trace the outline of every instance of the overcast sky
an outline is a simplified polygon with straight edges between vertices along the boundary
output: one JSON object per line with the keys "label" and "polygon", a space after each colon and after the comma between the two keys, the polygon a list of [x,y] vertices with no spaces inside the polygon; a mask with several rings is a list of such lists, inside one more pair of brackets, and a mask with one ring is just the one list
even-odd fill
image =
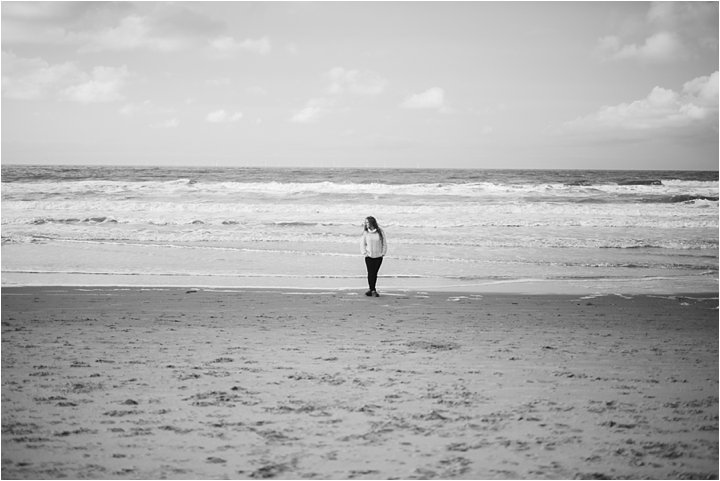
{"label": "overcast sky", "polygon": [[718,3],[534,2],[138,2],[13,2],[2,2],[2,163],[240,166],[706,169],[718,169]]}

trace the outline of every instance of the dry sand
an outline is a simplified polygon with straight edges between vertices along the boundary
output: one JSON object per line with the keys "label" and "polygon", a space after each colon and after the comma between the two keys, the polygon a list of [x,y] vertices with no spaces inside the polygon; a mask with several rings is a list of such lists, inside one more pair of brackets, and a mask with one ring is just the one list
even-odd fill
{"label": "dry sand", "polygon": [[687,296],[567,296],[398,292],[375,299],[350,291],[226,290],[71,288],[7,288],[2,291],[2,478],[373,478],[718,478],[718,294]]}

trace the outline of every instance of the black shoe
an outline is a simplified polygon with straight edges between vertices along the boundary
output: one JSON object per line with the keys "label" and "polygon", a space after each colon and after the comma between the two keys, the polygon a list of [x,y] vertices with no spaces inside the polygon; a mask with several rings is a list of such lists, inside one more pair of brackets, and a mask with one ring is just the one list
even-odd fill
{"label": "black shoe", "polygon": [[370,296],[374,295],[371,293],[374,291],[369,290],[365,293],[366,296]]}
{"label": "black shoe", "polygon": [[377,291],[372,291],[372,295],[375,297],[380,297]]}

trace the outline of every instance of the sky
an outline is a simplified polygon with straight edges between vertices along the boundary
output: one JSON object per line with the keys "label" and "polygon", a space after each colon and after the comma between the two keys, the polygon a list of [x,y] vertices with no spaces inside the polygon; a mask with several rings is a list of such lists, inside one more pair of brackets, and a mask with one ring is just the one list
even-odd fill
{"label": "sky", "polygon": [[630,169],[718,169],[718,2],[681,2],[46,2],[2,1],[2,164],[53,164],[406,168]]}

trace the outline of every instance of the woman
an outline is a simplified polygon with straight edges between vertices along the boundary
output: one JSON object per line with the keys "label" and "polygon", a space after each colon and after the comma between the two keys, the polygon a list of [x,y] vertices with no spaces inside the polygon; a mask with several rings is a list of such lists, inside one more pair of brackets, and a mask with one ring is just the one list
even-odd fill
{"label": "woman", "polygon": [[367,269],[367,274],[369,289],[364,295],[368,296],[380,297],[376,290],[376,283],[379,270],[387,250],[387,244],[384,231],[379,227],[375,218],[369,215],[365,220],[362,238],[362,253],[365,257],[365,261]]}

